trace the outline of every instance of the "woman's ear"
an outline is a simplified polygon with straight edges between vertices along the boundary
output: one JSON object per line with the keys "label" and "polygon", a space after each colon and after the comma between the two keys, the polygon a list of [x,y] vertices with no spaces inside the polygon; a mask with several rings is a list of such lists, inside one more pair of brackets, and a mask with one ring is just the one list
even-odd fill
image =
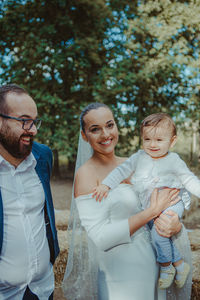
{"label": "woman's ear", "polygon": [[82,131],[84,130],[81,130],[81,134],[84,141],[88,142],[88,140],[84,132]]}
{"label": "woman's ear", "polygon": [[171,143],[170,147],[172,147],[176,144],[177,140],[177,136],[175,134],[171,139]]}

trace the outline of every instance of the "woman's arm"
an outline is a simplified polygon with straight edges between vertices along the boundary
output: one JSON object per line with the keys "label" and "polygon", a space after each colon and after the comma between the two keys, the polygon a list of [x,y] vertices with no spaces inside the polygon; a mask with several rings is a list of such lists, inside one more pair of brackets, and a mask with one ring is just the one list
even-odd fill
{"label": "woman's arm", "polygon": [[86,229],[88,235],[93,241],[99,249],[105,251],[113,247],[121,244],[130,242],[130,236],[136,231],[143,226],[149,221],[153,218],[157,217],[169,204],[174,204],[179,200],[172,200],[176,197],[177,198],[178,191],[170,189],[164,189],[161,191],[156,190],[152,193],[151,202],[151,206],[147,209],[127,219],[116,221],[111,222],[109,217],[110,209],[110,199],[106,199],[100,203],[95,201],[92,197],[92,194],[86,195],[81,196],[76,198],[76,203],[81,221],[82,226]]}

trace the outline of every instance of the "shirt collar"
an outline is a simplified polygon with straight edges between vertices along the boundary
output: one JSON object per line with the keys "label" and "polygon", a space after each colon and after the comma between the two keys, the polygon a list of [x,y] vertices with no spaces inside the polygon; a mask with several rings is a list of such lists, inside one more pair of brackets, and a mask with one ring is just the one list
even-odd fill
{"label": "shirt collar", "polygon": [[[31,153],[19,164],[19,165],[16,169],[16,171],[24,171],[30,167],[35,168],[35,167],[37,163],[37,162],[34,156],[31,151]],[[12,166],[11,164],[0,155],[0,166],[4,164],[4,165],[8,166]]]}
{"label": "shirt collar", "polygon": [[4,160],[4,159],[0,154],[0,166]]}

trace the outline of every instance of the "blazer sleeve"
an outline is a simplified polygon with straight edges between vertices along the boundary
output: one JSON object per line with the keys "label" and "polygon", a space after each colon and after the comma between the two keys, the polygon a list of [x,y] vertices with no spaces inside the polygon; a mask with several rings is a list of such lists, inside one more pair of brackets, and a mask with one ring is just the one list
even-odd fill
{"label": "blazer sleeve", "polygon": [[49,179],[50,179],[52,171],[53,165],[53,154],[51,150],[48,146],[44,145],[41,146],[43,146],[43,150],[42,155],[44,160],[46,160],[48,168],[48,173]]}
{"label": "blazer sleeve", "polygon": [[51,176],[53,165],[53,154],[50,148],[48,148],[49,152],[48,150],[48,159],[49,173],[49,178]]}

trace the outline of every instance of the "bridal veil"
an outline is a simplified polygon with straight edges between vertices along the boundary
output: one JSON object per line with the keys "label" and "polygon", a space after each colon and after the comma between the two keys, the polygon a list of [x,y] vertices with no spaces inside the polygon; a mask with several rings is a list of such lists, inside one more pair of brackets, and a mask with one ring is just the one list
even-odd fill
{"label": "bridal veil", "polygon": [[[95,252],[95,248],[91,240],[87,238],[87,234],[81,224],[76,205],[74,198],[74,189],[73,187],[72,195],[72,199],[70,211],[70,216],[68,224],[67,235],[68,246],[69,245],[67,266],[63,282],[63,292],[67,299],[68,300],[93,300],[97,299],[97,264]],[[75,169],[75,174],[79,167],[81,167],[92,155],[93,151],[89,143],[85,142],[80,133],[79,139],[77,157]]]}

